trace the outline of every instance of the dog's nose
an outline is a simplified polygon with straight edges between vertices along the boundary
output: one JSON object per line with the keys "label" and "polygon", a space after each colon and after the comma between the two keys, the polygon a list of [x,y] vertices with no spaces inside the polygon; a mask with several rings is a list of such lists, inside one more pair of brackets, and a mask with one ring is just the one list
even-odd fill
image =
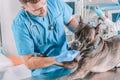
{"label": "dog's nose", "polygon": [[72,49],[73,49],[77,50],[79,46],[79,42],[75,41],[71,44]]}

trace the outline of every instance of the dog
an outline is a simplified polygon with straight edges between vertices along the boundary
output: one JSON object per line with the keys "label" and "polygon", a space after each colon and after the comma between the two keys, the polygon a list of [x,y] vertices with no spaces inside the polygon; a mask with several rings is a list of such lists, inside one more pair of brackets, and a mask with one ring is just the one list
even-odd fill
{"label": "dog", "polygon": [[84,23],[81,18],[80,22],[81,21],[77,29],[76,28],[75,37],[78,42],[77,46],[79,44],[78,48],[75,47],[75,49],[79,50],[80,52],[73,61],[69,62],[65,62],[60,65],[66,68],[72,69],[76,68],[76,70],[65,78],[67,80],[72,80],[80,78],[84,78],[89,72],[105,72],[110,70],[114,68],[115,67],[119,67],[120,65],[120,36],[117,35],[105,40],[99,35],[100,33],[100,28],[99,24],[95,27],[93,27]]}

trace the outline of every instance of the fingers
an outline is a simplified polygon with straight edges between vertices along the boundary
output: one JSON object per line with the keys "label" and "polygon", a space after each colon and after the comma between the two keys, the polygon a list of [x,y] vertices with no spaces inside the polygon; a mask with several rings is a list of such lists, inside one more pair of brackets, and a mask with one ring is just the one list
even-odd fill
{"label": "fingers", "polygon": [[98,4],[94,4],[95,7],[98,7]]}
{"label": "fingers", "polygon": [[94,4],[94,9],[100,9],[99,5],[98,4]]}

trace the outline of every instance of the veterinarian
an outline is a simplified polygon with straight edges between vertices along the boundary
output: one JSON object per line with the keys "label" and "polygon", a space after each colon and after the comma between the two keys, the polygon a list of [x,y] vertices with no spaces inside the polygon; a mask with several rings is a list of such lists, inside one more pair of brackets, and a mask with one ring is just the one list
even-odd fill
{"label": "veterinarian", "polygon": [[111,28],[113,31],[117,31],[120,30],[120,12],[118,15],[116,19],[116,22],[112,22],[111,20],[107,18],[100,8],[99,6],[94,6],[93,9],[98,16],[103,19],[104,23],[108,26],[109,26],[113,27]]}
{"label": "veterinarian", "polygon": [[[72,61],[74,58],[79,52],[80,51],[72,50],[68,50],[68,46],[65,32],[64,25],[66,25],[70,30],[74,32],[78,24],[78,21],[73,17],[72,16],[72,9],[62,0],[19,0],[21,4],[21,8],[22,8],[18,13],[16,17],[13,22],[12,29],[14,36],[15,41],[18,52],[19,55],[22,56],[23,60],[27,67],[31,70],[32,76],[42,77],[46,78],[50,80],[64,76],[66,76],[73,72],[71,71],[73,70],[66,69],[62,67],[61,67],[54,64],[60,63],[66,61]],[[46,56],[48,57],[43,57]]]}

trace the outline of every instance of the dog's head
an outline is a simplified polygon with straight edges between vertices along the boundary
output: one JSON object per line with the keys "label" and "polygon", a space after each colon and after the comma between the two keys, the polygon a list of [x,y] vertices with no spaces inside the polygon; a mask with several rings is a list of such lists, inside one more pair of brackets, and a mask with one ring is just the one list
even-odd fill
{"label": "dog's head", "polygon": [[77,28],[75,34],[75,39],[79,41],[81,43],[82,47],[85,46],[86,46],[91,43],[95,41],[96,38],[99,34],[100,30],[99,25],[101,24],[99,24],[95,27],[85,24],[81,18],[80,19],[80,23]]}

